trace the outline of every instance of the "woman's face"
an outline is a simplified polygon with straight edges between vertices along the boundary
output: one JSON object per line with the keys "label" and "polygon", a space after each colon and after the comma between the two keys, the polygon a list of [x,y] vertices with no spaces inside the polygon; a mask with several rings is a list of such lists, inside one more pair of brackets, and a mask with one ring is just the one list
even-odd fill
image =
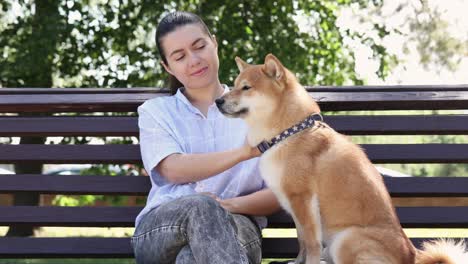
{"label": "woman's face", "polygon": [[168,72],[173,75],[188,89],[205,88],[218,82],[218,77],[219,61],[217,53],[217,44],[216,40],[209,37],[198,24],[189,24],[177,28],[176,30],[168,34],[162,38],[161,43],[163,49],[168,63],[163,65]]}

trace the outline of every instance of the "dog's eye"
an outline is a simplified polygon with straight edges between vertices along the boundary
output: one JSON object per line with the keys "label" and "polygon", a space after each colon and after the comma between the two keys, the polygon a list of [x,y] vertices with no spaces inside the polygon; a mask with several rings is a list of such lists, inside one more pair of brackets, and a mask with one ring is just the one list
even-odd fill
{"label": "dog's eye", "polygon": [[250,89],[251,87],[246,85],[242,87],[242,90],[246,90],[245,91]]}

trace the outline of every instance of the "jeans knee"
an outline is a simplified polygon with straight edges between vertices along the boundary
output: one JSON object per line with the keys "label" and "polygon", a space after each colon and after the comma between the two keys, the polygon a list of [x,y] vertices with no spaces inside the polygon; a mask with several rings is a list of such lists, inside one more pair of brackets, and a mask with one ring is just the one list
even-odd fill
{"label": "jeans knee", "polygon": [[187,201],[187,206],[192,209],[196,209],[202,213],[208,213],[213,212],[219,210],[224,210],[221,206],[216,200],[209,196],[200,194],[196,194],[198,195],[191,195],[186,197]]}
{"label": "jeans knee", "polygon": [[186,197],[186,201],[184,203],[189,209],[188,215],[192,223],[197,223],[200,225],[211,225],[215,223],[222,223],[227,224],[234,225],[232,217],[227,210],[226,210],[214,199],[206,195],[197,194],[199,195],[193,195]]}

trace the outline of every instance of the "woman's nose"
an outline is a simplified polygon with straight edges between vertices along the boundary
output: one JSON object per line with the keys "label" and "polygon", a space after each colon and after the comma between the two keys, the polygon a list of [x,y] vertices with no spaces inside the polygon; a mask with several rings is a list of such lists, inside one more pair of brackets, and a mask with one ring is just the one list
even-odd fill
{"label": "woman's nose", "polygon": [[196,65],[200,64],[201,59],[200,58],[197,54],[193,53],[191,54],[190,55],[190,66],[198,66]]}

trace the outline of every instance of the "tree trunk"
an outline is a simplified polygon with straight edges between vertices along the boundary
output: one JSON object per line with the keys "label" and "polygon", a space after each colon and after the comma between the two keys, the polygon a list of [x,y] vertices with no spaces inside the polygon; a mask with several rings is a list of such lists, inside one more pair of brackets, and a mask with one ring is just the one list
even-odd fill
{"label": "tree trunk", "polygon": [[[40,195],[37,193],[26,193],[22,194],[15,194],[13,200],[13,204],[16,206],[35,205],[39,205],[39,201]],[[30,164],[25,163],[21,164],[15,164],[15,170],[16,174],[38,174],[42,173],[42,164]],[[22,226],[10,226],[6,236],[32,236],[34,232],[34,227],[21,225]],[[19,144],[43,144],[47,138],[44,137],[22,137]]]}
{"label": "tree trunk", "polygon": [[[57,45],[60,34],[61,28],[59,9],[60,1],[52,0],[39,0],[34,2],[35,11],[32,18],[32,27],[31,34],[24,40],[22,53],[19,57],[27,64],[21,77],[24,81],[23,87],[28,87],[49,88],[53,86],[52,78],[53,68],[53,59],[57,49]],[[23,194],[15,194],[13,201],[14,205],[39,205],[39,193],[27,193]],[[22,164],[15,164],[15,172],[18,174],[41,174],[42,170],[43,164],[20,163]],[[32,236],[35,228],[31,226],[18,225],[20,226],[10,226],[7,236]],[[22,137],[19,144],[44,144],[47,137]],[[29,116],[38,115],[44,115],[44,113],[30,113]]]}

